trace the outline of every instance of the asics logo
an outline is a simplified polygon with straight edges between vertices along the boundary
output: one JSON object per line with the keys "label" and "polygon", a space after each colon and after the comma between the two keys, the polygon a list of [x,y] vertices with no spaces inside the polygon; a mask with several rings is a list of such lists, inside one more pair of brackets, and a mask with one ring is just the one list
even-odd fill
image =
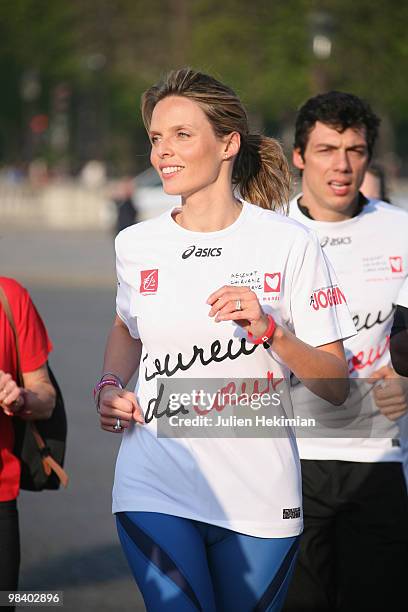
{"label": "asics logo", "polygon": [[353,239],[349,236],[341,237],[333,237],[323,236],[325,237],[321,238],[320,244],[323,249],[326,246],[338,246],[347,245],[351,244],[352,240]]}
{"label": "asics logo", "polygon": [[182,254],[182,259],[186,259],[193,255],[193,253],[195,257],[217,257],[221,256],[222,251],[222,247],[215,247],[199,248],[194,245],[192,245],[185,250]]}

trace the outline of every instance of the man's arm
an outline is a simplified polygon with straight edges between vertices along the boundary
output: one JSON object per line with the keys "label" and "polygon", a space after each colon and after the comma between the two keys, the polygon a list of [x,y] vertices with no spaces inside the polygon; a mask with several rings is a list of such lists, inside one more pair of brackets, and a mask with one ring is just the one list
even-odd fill
{"label": "man's arm", "polygon": [[402,376],[408,377],[408,308],[398,305],[395,313],[393,326],[392,328],[390,342],[390,350],[392,363],[396,372]]}
{"label": "man's arm", "polygon": [[23,373],[24,388],[19,387],[9,374],[0,371],[0,388],[3,392],[0,396],[0,405],[6,414],[18,416],[26,420],[46,419],[50,417],[55,406],[56,398],[56,392],[49,378],[46,364],[33,371]]}

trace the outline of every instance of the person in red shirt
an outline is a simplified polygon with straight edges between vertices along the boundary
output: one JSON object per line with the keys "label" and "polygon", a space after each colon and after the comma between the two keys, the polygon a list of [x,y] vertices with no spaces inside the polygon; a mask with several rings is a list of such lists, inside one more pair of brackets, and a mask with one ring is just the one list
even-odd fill
{"label": "person in red shirt", "polygon": [[18,517],[16,501],[19,492],[20,470],[19,460],[13,453],[14,440],[13,417],[28,420],[46,419],[50,417],[55,406],[56,394],[49,378],[46,364],[49,353],[53,348],[44,325],[27,291],[13,279],[0,277],[0,286],[8,300],[13,316],[18,338],[24,387],[19,387],[17,381],[17,355],[14,335],[3,306],[0,301],[0,336],[1,340],[0,363],[0,551],[0,591],[17,590],[20,555]]}

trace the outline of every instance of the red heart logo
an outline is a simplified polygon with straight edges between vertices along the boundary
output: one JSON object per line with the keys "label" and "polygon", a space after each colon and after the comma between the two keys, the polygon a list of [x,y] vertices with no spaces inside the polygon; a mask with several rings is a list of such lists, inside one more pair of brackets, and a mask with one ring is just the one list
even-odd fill
{"label": "red heart logo", "polygon": [[393,257],[389,257],[390,267],[391,265],[391,271],[394,273],[401,273],[402,271],[402,257],[400,256],[391,256]]}
{"label": "red heart logo", "polygon": [[275,273],[265,273],[264,278],[264,292],[280,292],[281,284],[281,272]]}

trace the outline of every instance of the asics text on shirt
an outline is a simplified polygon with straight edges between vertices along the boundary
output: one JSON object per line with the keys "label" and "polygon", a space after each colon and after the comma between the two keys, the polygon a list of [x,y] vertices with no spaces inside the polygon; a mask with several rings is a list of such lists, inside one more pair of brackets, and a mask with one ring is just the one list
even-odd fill
{"label": "asics text on shirt", "polygon": [[222,251],[222,247],[211,247],[201,248],[194,245],[190,245],[182,254],[182,259],[186,259],[193,255],[196,257],[217,257],[221,256]]}

